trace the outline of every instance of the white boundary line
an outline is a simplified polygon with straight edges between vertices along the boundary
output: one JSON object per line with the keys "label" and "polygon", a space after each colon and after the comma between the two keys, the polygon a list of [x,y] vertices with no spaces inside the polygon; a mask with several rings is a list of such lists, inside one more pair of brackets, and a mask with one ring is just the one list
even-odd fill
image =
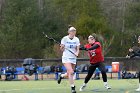
{"label": "white boundary line", "polygon": [[9,90],[0,90],[1,91],[8,91],[6,92],[11,91],[18,91],[22,89],[11,89]]}
{"label": "white boundary line", "polygon": [[[9,89],[9,90],[0,90],[0,92],[6,91],[5,92],[10,92],[10,91],[21,91],[21,90],[46,90],[46,89],[50,89],[50,88],[30,88],[31,89],[25,88],[25,89]],[[62,87],[55,87],[54,89],[58,89]],[[52,89],[52,88],[51,89]]]}

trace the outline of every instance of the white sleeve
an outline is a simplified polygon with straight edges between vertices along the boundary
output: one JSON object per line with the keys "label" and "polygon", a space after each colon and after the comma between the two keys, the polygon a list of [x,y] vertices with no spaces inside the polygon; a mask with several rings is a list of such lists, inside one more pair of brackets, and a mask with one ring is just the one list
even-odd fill
{"label": "white sleeve", "polygon": [[77,40],[76,45],[79,46],[80,46],[80,41],[78,37]]}
{"label": "white sleeve", "polygon": [[63,37],[61,41],[61,44],[65,45],[65,41],[66,41],[64,37]]}

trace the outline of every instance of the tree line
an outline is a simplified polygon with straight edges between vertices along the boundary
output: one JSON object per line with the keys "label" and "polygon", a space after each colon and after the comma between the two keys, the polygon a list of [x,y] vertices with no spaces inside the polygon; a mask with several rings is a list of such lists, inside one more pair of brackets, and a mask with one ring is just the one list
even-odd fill
{"label": "tree line", "polygon": [[[45,32],[49,36],[54,38],[59,41],[63,36],[67,35],[67,28],[69,24],[75,26],[77,30],[77,35],[80,39],[82,44],[86,43],[87,36],[93,33],[97,33],[101,42],[103,46],[105,56],[125,56],[134,39],[133,38],[134,35],[140,35],[140,1],[136,0],[130,3],[126,3],[127,5],[124,10],[125,10],[122,20],[123,22],[123,31],[116,31],[115,26],[110,25],[108,17],[105,15],[103,10],[100,4],[101,4],[102,0],[0,0],[1,5],[0,12],[0,58],[25,58],[29,57],[36,58],[49,58],[60,57],[60,53],[59,46],[53,42],[47,39],[43,36],[42,32]],[[85,53],[82,51],[80,57],[85,57]]]}

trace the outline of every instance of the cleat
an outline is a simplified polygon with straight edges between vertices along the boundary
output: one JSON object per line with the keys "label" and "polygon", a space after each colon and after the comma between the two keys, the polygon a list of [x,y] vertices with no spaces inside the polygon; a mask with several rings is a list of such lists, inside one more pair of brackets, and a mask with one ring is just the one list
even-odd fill
{"label": "cleat", "polygon": [[76,93],[76,91],[74,90],[70,91],[73,93]]}
{"label": "cleat", "polygon": [[86,85],[82,85],[79,90],[79,91],[83,91],[85,89]]}
{"label": "cleat", "polygon": [[107,84],[103,86],[107,89],[111,89],[111,87]]}
{"label": "cleat", "polygon": [[60,73],[58,77],[57,83],[60,84],[62,79],[64,79],[60,76],[62,75]]}
{"label": "cleat", "polygon": [[75,86],[73,87],[71,87],[71,93],[76,93]]}
{"label": "cleat", "polygon": [[140,92],[140,88],[139,88],[134,91]]}

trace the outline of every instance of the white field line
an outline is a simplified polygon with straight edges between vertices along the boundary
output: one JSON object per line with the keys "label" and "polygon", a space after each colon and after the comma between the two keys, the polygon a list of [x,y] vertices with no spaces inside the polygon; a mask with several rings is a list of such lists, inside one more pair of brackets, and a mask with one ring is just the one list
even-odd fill
{"label": "white field line", "polygon": [[8,90],[0,90],[1,91],[18,91],[22,89],[10,89]]}
{"label": "white field line", "polygon": [[58,89],[62,87],[56,87],[54,88],[33,88],[27,89],[29,88],[19,89],[15,89],[3,90],[0,89],[0,92],[7,91],[5,92],[15,91],[28,90],[40,90],[53,89]]}

